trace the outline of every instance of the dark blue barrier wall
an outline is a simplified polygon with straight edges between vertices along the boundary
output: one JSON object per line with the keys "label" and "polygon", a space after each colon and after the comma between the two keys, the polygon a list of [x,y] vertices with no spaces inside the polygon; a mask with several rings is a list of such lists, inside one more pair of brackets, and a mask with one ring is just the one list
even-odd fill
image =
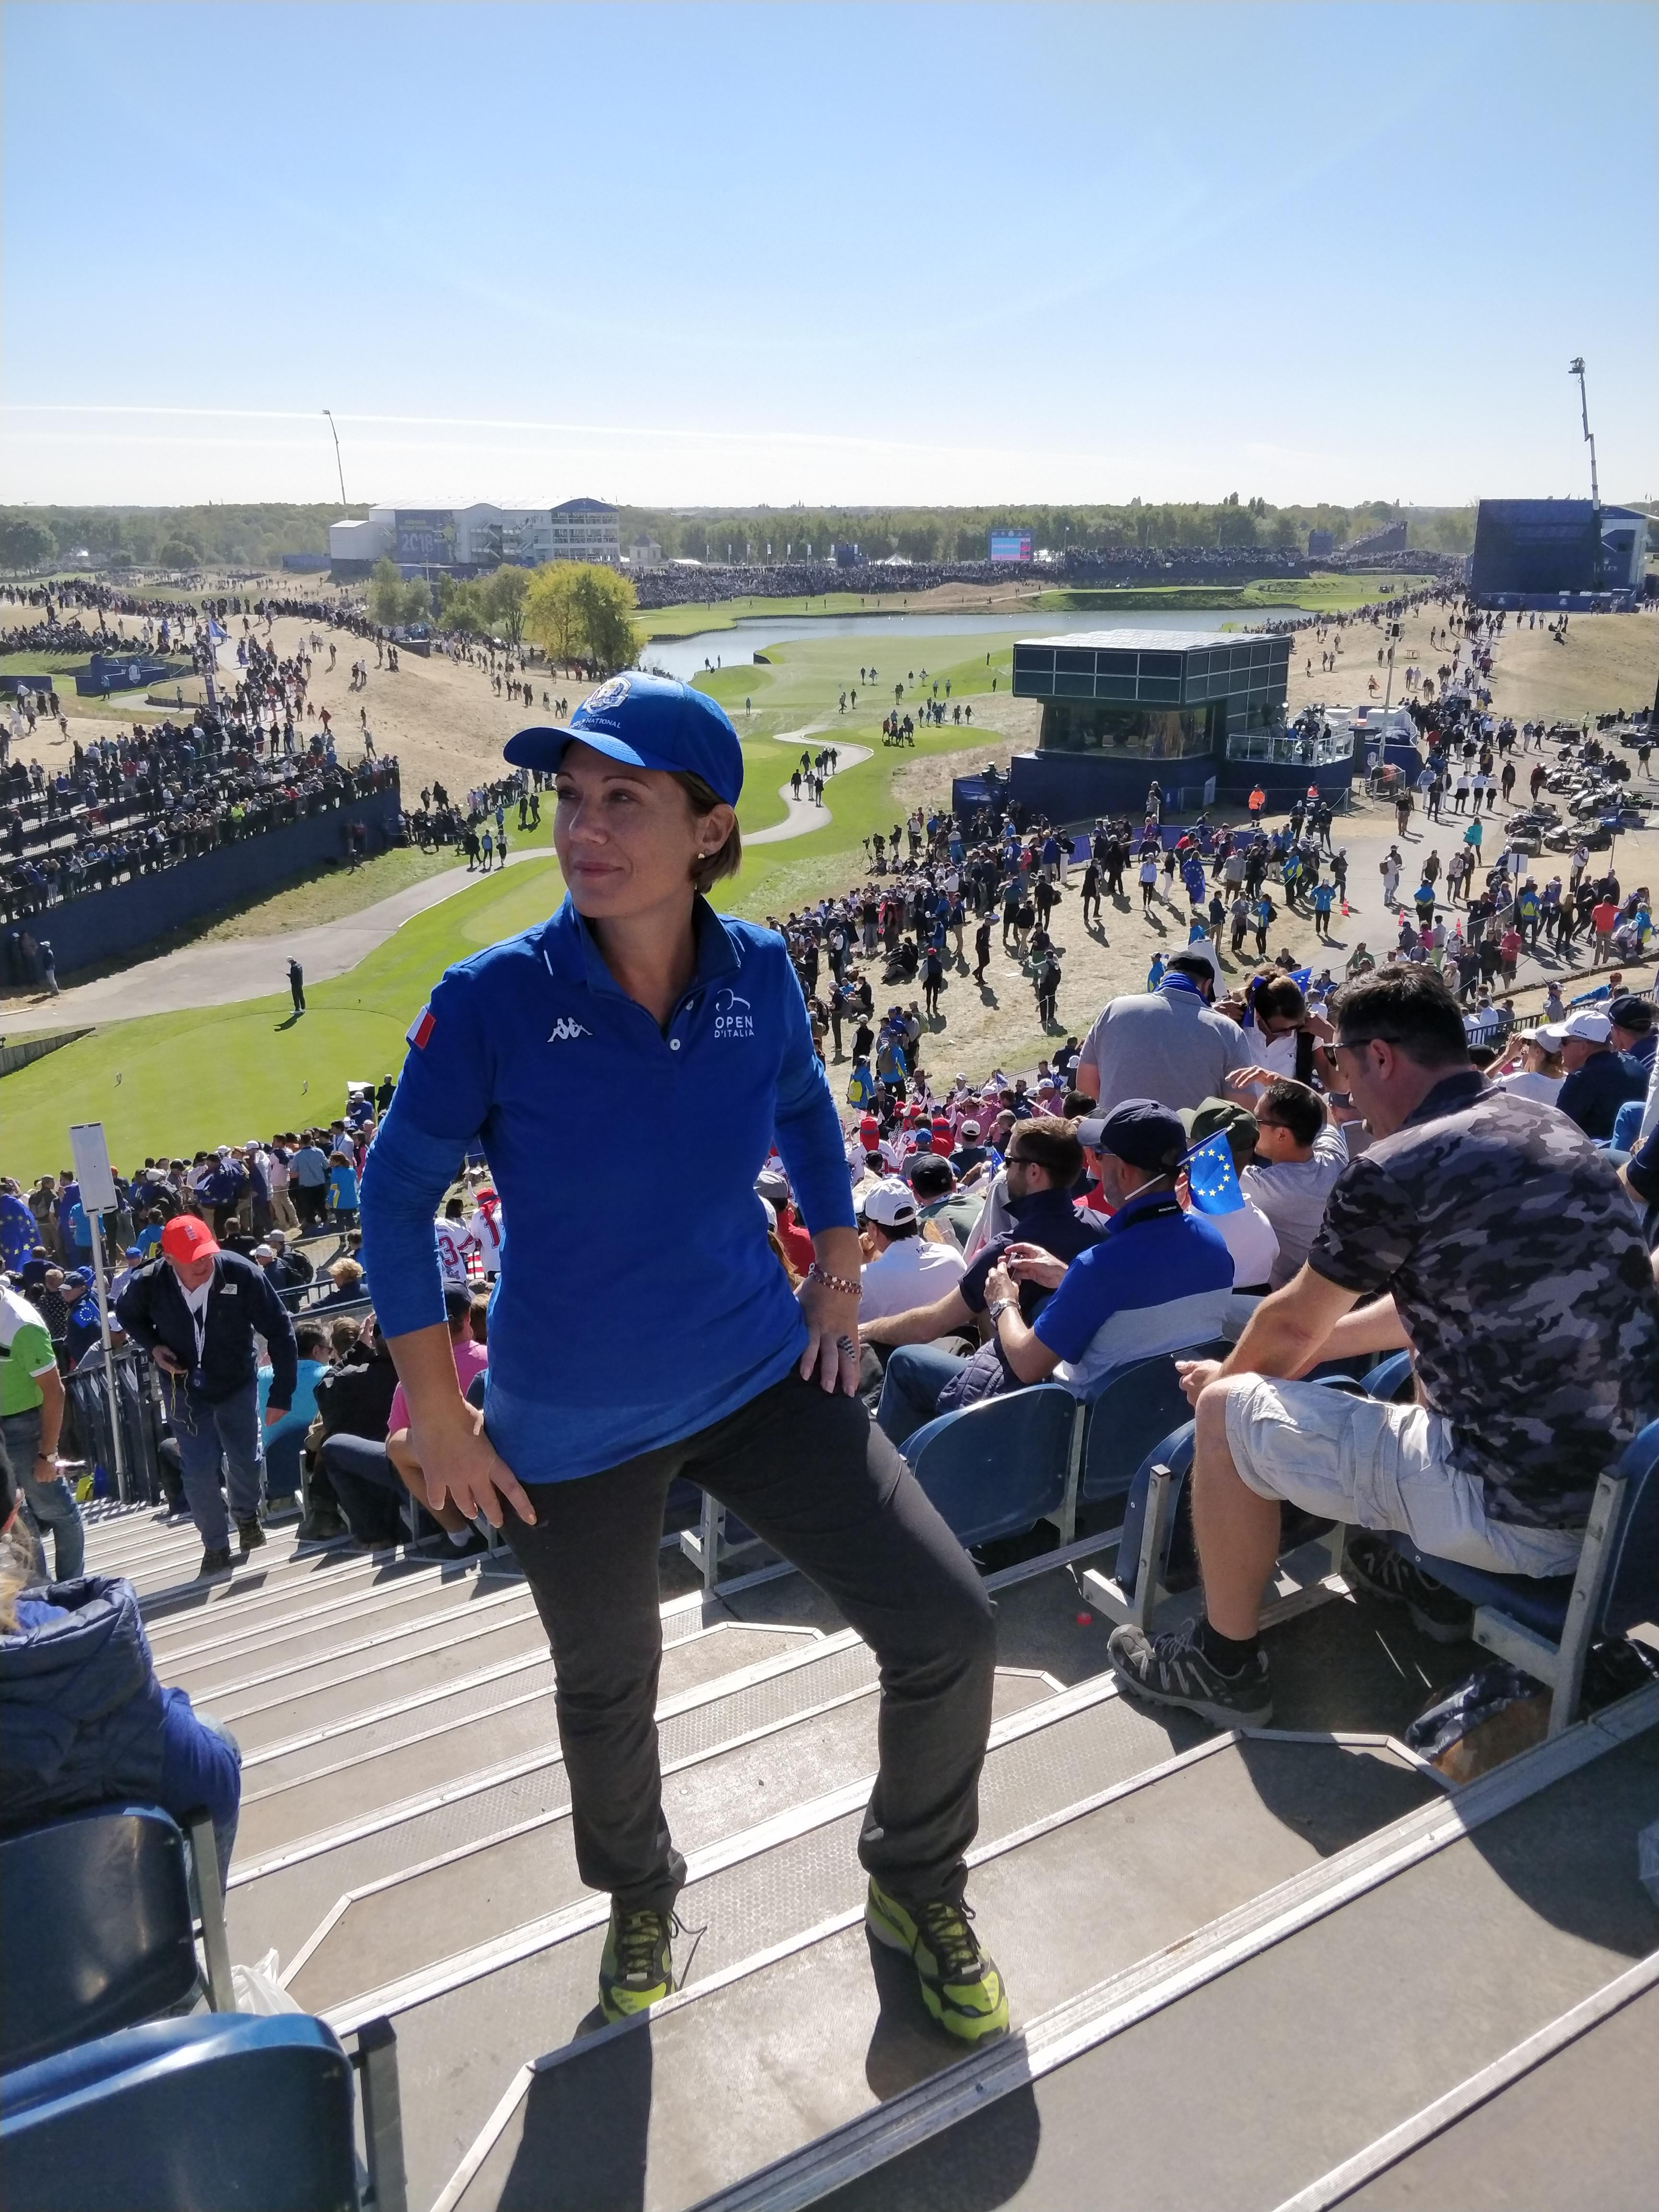
{"label": "dark blue barrier wall", "polygon": [[[1057,822],[1078,821],[1097,816],[1126,815],[1139,821],[1154,772],[1164,793],[1164,811],[1190,817],[1206,804],[1243,805],[1257,780],[1267,793],[1268,812],[1286,811],[1311,783],[1335,804],[1345,801],[1357,763],[1352,758],[1313,766],[1208,759],[1152,762],[1144,757],[1110,759],[1088,754],[1041,750],[1013,757],[1010,776],[1013,803]],[[1212,799],[1203,798],[1203,784],[1212,776],[1216,781]]]}
{"label": "dark blue barrier wall", "polygon": [[[19,921],[15,928],[51,942],[60,981],[76,970],[143,946],[207,914],[276,888],[304,870],[331,859],[346,860],[346,825],[359,821],[368,829],[367,854],[386,849],[400,808],[400,792],[393,786],[276,830],[254,835],[160,872],[76,897]],[[0,947],[0,973],[12,969],[12,927]],[[26,980],[7,971],[6,981]]]}

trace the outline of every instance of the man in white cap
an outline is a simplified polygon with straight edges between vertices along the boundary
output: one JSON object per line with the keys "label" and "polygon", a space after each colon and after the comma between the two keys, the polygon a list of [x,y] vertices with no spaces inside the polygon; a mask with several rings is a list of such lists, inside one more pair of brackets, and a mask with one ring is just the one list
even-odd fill
{"label": "man in white cap", "polygon": [[865,1243],[869,1256],[861,1270],[862,1292],[860,1322],[879,1319],[934,1303],[963,1275],[965,1261],[954,1243],[947,1244],[923,1238],[918,1200],[908,1184],[896,1176],[876,1182],[864,1194]]}
{"label": "man in white cap", "polygon": [[1555,1103],[1592,1139],[1610,1139],[1619,1107],[1628,1100],[1644,1097],[1647,1071],[1613,1047],[1613,1024],[1607,1012],[1583,1009],[1571,1014],[1559,1030],[1540,1030],[1539,1036],[1560,1037],[1559,1048],[1565,1078]]}

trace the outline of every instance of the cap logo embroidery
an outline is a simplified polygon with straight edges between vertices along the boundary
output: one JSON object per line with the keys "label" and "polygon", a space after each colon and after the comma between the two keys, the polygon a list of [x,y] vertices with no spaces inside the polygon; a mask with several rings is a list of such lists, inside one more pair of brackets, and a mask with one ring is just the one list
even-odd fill
{"label": "cap logo embroidery", "polygon": [[582,702],[580,711],[584,715],[602,713],[619,704],[628,696],[631,687],[629,678],[625,675],[617,677],[600,685]]}
{"label": "cap logo embroidery", "polygon": [[562,1015],[556,1022],[547,1042],[567,1042],[583,1037],[590,1037],[593,1034],[573,1018]]}

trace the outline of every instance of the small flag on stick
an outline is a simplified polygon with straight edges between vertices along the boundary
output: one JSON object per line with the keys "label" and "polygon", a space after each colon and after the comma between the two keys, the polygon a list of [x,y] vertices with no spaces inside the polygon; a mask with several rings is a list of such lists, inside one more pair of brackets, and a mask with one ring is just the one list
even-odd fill
{"label": "small flag on stick", "polygon": [[1224,1133],[1218,1132],[1185,1155],[1193,1208],[1206,1215],[1221,1215],[1242,1209],[1245,1203],[1233,1164],[1231,1149]]}

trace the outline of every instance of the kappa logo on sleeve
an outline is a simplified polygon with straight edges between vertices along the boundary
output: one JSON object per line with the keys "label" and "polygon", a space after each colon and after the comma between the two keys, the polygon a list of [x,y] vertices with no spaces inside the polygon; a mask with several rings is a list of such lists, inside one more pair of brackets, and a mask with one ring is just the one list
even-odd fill
{"label": "kappa logo on sleeve", "polygon": [[747,1040],[754,1037],[755,1026],[750,1001],[727,987],[720,989],[715,997],[714,1033],[716,1041]]}
{"label": "kappa logo on sleeve", "polygon": [[435,1020],[429,1005],[423,1008],[406,1034],[406,1042],[411,1048],[424,1050],[435,1029]]}
{"label": "kappa logo on sleeve", "polygon": [[548,1042],[563,1042],[592,1036],[592,1032],[571,1017],[561,1016],[556,1022],[547,1039]]}

